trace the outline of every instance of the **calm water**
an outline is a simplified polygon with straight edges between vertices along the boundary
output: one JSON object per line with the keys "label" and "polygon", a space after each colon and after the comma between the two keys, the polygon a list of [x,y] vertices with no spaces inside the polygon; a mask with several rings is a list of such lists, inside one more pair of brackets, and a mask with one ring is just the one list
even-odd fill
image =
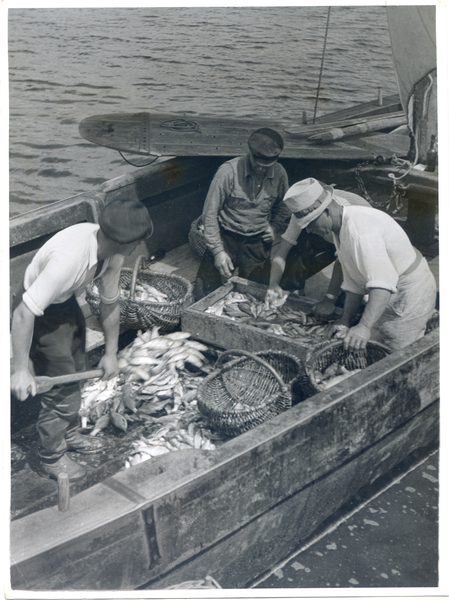
{"label": "calm water", "polygon": [[[78,131],[78,122],[90,115],[113,112],[159,111],[185,115],[200,114],[265,118],[281,118],[299,122],[304,109],[313,117],[328,12],[328,7],[295,7],[166,8],[103,8],[9,9],[10,136],[10,215],[25,212],[40,205],[88,191],[106,180],[136,170],[124,161],[117,152],[96,146],[83,140]],[[397,93],[385,9],[381,7],[360,7],[332,6],[317,115],[348,107],[361,101],[374,100],[381,86],[385,95]]]}

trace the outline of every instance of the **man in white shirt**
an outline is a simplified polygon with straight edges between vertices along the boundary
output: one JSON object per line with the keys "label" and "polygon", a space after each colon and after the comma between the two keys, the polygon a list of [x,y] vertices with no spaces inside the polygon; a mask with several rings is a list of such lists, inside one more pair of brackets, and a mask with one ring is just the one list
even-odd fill
{"label": "man in white shirt", "polygon": [[[105,336],[105,352],[99,364],[107,380],[117,373],[117,356],[120,312],[119,297],[119,277],[124,258],[131,253],[139,241],[152,235],[153,226],[148,211],[140,202],[117,200],[106,205],[100,213],[99,224],[83,223],[66,228],[55,235],[39,250],[26,270],[22,300],[13,313],[11,337],[13,352],[11,387],[13,393],[21,402],[31,395],[36,395],[35,375],[57,376],[85,370],[85,326],[84,317],[75,297],[84,290],[89,283],[96,279],[100,293],[100,316]],[[60,473],[67,473],[71,482],[85,477],[86,470],[66,455],[67,450],[83,453],[99,452],[105,445],[98,439],[80,435],[76,430],[81,399],[79,384],[71,384],[40,395],[41,407],[37,424],[42,446],[39,452],[41,475],[56,479]]]}
{"label": "man in white shirt", "polygon": [[[304,228],[309,232],[319,235],[336,246],[341,272],[342,288],[346,293],[343,316],[332,326],[331,333],[344,326],[345,330],[344,346],[356,350],[365,347],[369,339],[378,339],[393,349],[401,348],[424,336],[427,322],[434,310],[436,298],[436,285],[435,280],[424,258],[412,245],[404,230],[387,213],[368,207],[351,205],[346,207],[334,197],[340,193],[310,177],[291,186],[283,200],[293,213],[298,231]],[[285,265],[285,248],[289,244],[285,239],[273,259],[267,302],[283,293],[278,284]],[[369,299],[358,324],[352,322],[366,293]]]}
{"label": "man in white shirt", "polygon": [[[277,252],[277,256],[282,255],[285,259],[285,269],[280,281],[276,281],[282,288],[290,291],[295,290],[303,294],[306,279],[317,273],[330,264],[334,262],[333,274],[326,295],[322,301],[314,305],[313,310],[315,315],[323,320],[327,320],[334,314],[336,301],[340,299],[342,278],[341,266],[335,256],[336,252],[333,240],[328,240],[308,232],[302,227],[299,220],[292,213],[287,229],[281,236],[280,247]],[[352,205],[370,207],[370,203],[357,194],[341,190],[334,190],[333,198],[336,203],[346,207]],[[271,277],[275,277],[275,270],[271,271]],[[292,193],[293,185],[287,193]]]}

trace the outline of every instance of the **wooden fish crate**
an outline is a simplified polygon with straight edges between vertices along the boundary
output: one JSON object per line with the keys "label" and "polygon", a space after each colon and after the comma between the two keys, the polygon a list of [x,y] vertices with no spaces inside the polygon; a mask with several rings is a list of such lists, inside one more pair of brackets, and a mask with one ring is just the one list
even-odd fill
{"label": "wooden fish crate", "polygon": [[[227,283],[196,303],[183,310],[181,318],[182,329],[189,332],[197,339],[224,349],[241,349],[251,352],[255,352],[269,349],[287,352],[304,360],[309,350],[313,349],[313,345],[302,345],[294,339],[281,336],[237,320],[233,320],[228,317],[214,315],[206,312],[207,309],[232,292],[250,294],[259,300],[263,301],[268,287],[237,277],[233,277]],[[284,305],[294,310],[309,312],[316,300],[291,294]]]}

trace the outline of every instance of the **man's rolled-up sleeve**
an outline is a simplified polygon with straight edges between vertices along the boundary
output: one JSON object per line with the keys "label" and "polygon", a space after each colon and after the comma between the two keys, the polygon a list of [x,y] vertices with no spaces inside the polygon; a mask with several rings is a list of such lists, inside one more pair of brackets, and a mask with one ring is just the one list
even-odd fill
{"label": "man's rolled-up sleeve", "polygon": [[218,215],[227,197],[232,190],[232,178],[233,176],[232,169],[229,165],[224,164],[218,170],[211,183],[205,202],[202,215],[202,219],[204,227],[204,232],[207,246],[212,252],[215,255],[224,250],[224,247],[221,239],[219,222],[218,221]]}
{"label": "man's rolled-up sleeve", "polygon": [[53,255],[47,263],[45,267],[36,279],[28,288],[23,295],[23,302],[36,317],[42,316],[46,308],[52,304],[57,297],[62,297],[69,292],[73,283],[73,279],[71,275],[73,271],[67,263],[67,257]]}
{"label": "man's rolled-up sleeve", "polygon": [[282,233],[281,238],[293,246],[297,244],[299,236],[302,230],[298,223],[298,221],[294,215],[291,216],[287,229]]}

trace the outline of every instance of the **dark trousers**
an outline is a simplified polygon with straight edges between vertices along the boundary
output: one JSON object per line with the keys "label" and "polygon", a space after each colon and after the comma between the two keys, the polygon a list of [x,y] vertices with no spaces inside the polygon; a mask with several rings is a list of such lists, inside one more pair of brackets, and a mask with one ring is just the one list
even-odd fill
{"label": "dark trousers", "polygon": [[[253,236],[246,236],[222,230],[221,235],[224,248],[238,270],[238,276],[268,286],[270,270],[270,260],[271,242],[264,242],[261,235]],[[209,294],[219,287],[224,283],[220,274],[214,264],[214,256],[207,250],[201,261],[194,286],[194,296],[196,301]]]}
{"label": "dark trousers", "polygon": [[304,289],[306,280],[314,275],[330,264],[335,260],[335,246],[316,234],[309,233],[303,229],[298,239],[298,243],[290,251],[287,257],[285,270],[280,283],[281,287],[286,290],[291,291]]}
{"label": "dark trousers", "polygon": [[[85,322],[83,314],[74,296],[62,304],[55,304],[48,307],[45,311],[43,316],[36,318],[33,338],[30,353],[30,357],[33,362],[36,375],[58,376],[77,372],[86,368],[85,357]],[[80,384],[75,383],[70,385],[58,386],[49,391],[38,396],[41,403],[41,410],[38,417],[37,426],[43,448],[39,453],[42,460],[51,462],[61,457],[67,449],[66,439],[68,430],[78,426],[78,413],[81,401]]]}

